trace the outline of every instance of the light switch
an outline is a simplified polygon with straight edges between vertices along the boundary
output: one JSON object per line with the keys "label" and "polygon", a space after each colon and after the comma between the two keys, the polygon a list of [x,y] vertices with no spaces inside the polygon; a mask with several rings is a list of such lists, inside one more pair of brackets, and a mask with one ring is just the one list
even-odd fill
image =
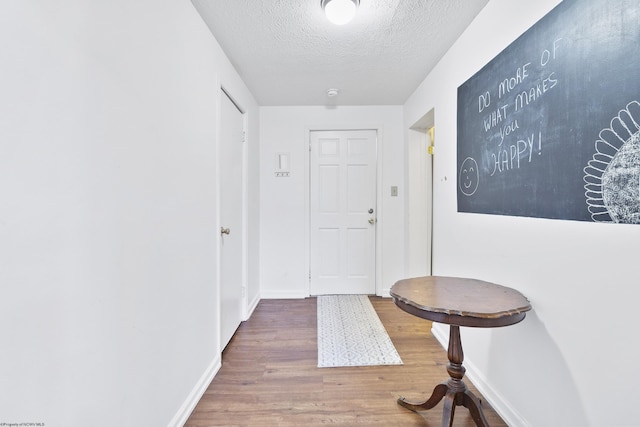
{"label": "light switch", "polygon": [[275,177],[289,177],[290,173],[290,157],[289,153],[276,153],[275,172]]}
{"label": "light switch", "polygon": [[396,186],[391,186],[391,196],[393,197],[397,197],[398,195],[398,187]]}

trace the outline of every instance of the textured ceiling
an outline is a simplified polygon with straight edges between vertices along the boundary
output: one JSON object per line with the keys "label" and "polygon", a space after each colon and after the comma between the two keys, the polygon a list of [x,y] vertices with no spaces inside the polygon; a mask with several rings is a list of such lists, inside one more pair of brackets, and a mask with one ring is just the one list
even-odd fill
{"label": "textured ceiling", "polygon": [[[194,5],[259,103],[264,106],[289,105],[401,105],[423,80],[439,60],[489,0],[362,0],[356,16],[353,21],[343,26],[337,26],[327,21],[320,6],[320,0],[192,0]],[[339,95],[334,98],[327,98],[328,88],[339,88]]]}

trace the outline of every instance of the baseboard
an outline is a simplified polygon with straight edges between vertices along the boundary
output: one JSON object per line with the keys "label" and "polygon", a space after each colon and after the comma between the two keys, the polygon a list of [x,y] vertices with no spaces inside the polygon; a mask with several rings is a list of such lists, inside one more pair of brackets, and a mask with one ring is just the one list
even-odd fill
{"label": "baseboard", "polygon": [[[307,298],[311,295],[298,292],[294,292],[272,291],[265,292],[261,292],[260,298],[256,302],[256,306],[260,299],[302,299]],[[382,290],[378,296],[385,297],[390,297],[390,288]]]}
{"label": "baseboard", "polygon": [[308,297],[310,295],[299,292],[275,291],[266,291],[268,292],[261,291],[261,298],[264,299],[303,299]]}
{"label": "baseboard", "polygon": [[[513,427],[531,427],[525,418],[520,415],[511,404],[490,385],[474,364],[472,360],[465,358],[463,364],[466,369],[465,378],[474,385],[483,397],[493,408],[508,426]],[[449,333],[449,328],[443,325],[437,325],[433,324],[431,331],[433,335],[446,351],[448,347]]]}
{"label": "baseboard", "polygon": [[391,297],[390,292],[390,288],[385,288],[380,291],[377,296],[383,297],[388,298],[386,297]]}
{"label": "baseboard", "polygon": [[260,301],[261,297],[260,298],[260,293],[257,293],[253,300],[252,300],[247,308],[247,312],[246,314],[245,321],[249,319],[255,310],[257,306]]}
{"label": "baseboard", "polygon": [[186,422],[205,392],[211,382],[221,367],[221,356],[219,354],[207,368],[183,404],[168,425],[168,427],[183,427]]}
{"label": "baseboard", "polygon": [[494,388],[489,385],[485,378],[473,363],[473,360],[465,360],[464,365],[467,368],[466,375],[471,383],[475,386],[485,399],[494,409],[508,426],[515,427],[530,427],[530,425],[503,396],[496,392]]}

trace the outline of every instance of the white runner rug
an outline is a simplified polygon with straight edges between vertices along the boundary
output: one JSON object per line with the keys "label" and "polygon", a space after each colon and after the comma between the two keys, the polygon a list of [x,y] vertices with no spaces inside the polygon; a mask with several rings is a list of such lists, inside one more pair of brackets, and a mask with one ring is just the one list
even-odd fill
{"label": "white runner rug", "polygon": [[317,297],[318,343],[318,367],[389,365],[402,364],[402,361],[385,329],[366,295],[326,295]]}

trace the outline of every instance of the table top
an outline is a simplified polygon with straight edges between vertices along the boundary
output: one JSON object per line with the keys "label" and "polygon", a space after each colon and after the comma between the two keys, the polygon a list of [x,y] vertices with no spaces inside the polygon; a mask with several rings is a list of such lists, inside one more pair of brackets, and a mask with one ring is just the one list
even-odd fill
{"label": "table top", "polygon": [[529,302],[521,293],[514,289],[492,283],[474,279],[451,277],[427,276],[401,280],[392,286],[390,293],[398,307],[411,314],[436,322],[462,326],[481,327],[495,327],[511,325],[523,320],[527,311],[532,310]]}

